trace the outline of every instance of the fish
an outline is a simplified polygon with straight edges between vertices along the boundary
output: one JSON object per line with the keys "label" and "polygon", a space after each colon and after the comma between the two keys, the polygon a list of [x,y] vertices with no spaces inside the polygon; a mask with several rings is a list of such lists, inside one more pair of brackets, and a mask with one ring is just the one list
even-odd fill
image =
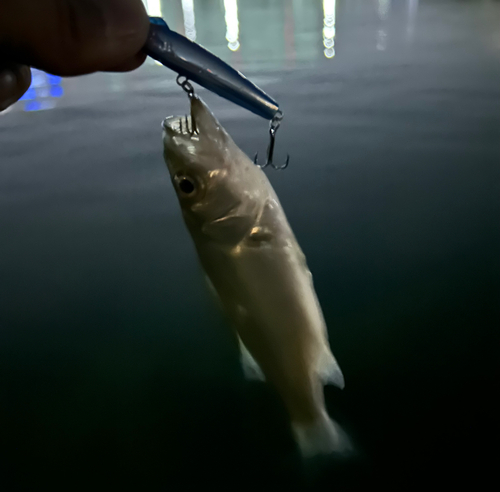
{"label": "fish", "polygon": [[271,385],[279,395],[290,417],[291,429],[303,457],[334,453],[345,453],[351,449],[350,439],[337,422],[330,417],[326,409],[323,391],[324,383],[344,388],[344,376],[330,348],[325,321],[314,287],[311,272],[278,198],[265,173],[238,147],[207,106],[197,95],[191,95],[191,116],[169,116],[163,122],[163,139],[164,157],[177,196],[184,221],[193,241],[200,262],[210,284],[231,324],[235,339],[240,347],[245,376],[260,379]]}

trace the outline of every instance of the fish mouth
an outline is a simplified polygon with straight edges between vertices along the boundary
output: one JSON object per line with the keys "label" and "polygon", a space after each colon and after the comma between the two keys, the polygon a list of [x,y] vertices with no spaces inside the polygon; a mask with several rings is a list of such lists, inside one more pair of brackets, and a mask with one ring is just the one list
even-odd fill
{"label": "fish mouth", "polygon": [[182,116],[170,116],[164,119],[162,123],[162,127],[168,135],[173,137],[178,136],[183,136],[189,138],[199,134],[199,130],[196,125],[195,119],[190,115],[184,115]]}
{"label": "fish mouth", "polygon": [[227,135],[223,128],[207,106],[197,95],[190,96],[190,110],[189,115],[181,116],[170,116],[163,120],[162,124],[165,136],[179,142],[196,140],[200,136],[205,139],[222,142],[227,140]]}

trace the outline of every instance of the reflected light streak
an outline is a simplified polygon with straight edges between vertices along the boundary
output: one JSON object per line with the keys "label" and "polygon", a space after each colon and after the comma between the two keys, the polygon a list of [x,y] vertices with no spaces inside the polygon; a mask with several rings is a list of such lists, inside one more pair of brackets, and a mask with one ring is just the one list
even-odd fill
{"label": "reflected light streak", "polygon": [[413,37],[415,25],[415,20],[417,15],[418,7],[418,0],[408,0],[408,13],[407,36],[409,40]]}
{"label": "reflected light streak", "polygon": [[143,4],[144,3],[149,16],[158,17],[162,17],[161,2],[161,0],[143,0]]}
{"label": "reflected light streak", "polygon": [[336,32],[335,28],[336,18],[336,0],[323,0],[324,21],[323,26],[323,44],[325,48],[324,53],[325,57],[329,58],[333,58],[335,55],[335,36]]}
{"label": "reflected light streak", "polygon": [[228,48],[232,51],[236,51],[239,49],[240,45],[238,38],[239,38],[239,32],[238,9],[237,0],[224,0],[225,17],[226,27],[226,39],[228,42]]}
{"label": "reflected light streak", "polygon": [[379,17],[382,21],[387,19],[390,7],[390,0],[378,0],[378,13]]}
{"label": "reflected light streak", "polygon": [[[156,17],[162,17],[161,0],[143,0],[146,10],[149,16]],[[159,61],[151,59],[154,63],[155,64],[162,66],[162,65]]]}
{"label": "reflected light streak", "polygon": [[294,7],[294,3],[286,2],[285,7],[284,29],[285,51],[286,60],[290,63],[290,67],[294,65],[296,55],[295,52],[295,38]]}
{"label": "reflected light streak", "polygon": [[26,93],[18,100],[24,102],[24,111],[37,111],[51,109],[55,107],[56,105],[54,100],[60,98],[64,95],[64,91],[61,85],[62,79],[61,77],[52,75],[33,68],[32,71],[32,81],[30,86]]}
{"label": "reflected light streak", "polygon": [[182,5],[184,21],[185,34],[188,39],[195,41],[196,39],[195,16],[194,13],[194,7],[193,0],[182,0]]}
{"label": "reflected light streak", "polygon": [[[387,20],[391,4],[391,0],[378,0],[378,15],[383,24]],[[387,34],[386,29],[382,28],[377,31],[377,44],[376,46],[377,50],[384,51],[387,46]]]}

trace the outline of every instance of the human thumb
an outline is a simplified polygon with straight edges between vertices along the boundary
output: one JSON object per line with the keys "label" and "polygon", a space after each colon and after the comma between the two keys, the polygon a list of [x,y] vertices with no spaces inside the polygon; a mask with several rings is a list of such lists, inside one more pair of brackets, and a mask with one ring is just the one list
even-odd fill
{"label": "human thumb", "polygon": [[146,40],[149,28],[147,13],[141,0],[0,0],[0,64],[7,62],[32,66],[51,73],[64,76],[79,75],[96,71],[112,70],[123,65],[129,69],[141,64],[145,57],[140,52]]}

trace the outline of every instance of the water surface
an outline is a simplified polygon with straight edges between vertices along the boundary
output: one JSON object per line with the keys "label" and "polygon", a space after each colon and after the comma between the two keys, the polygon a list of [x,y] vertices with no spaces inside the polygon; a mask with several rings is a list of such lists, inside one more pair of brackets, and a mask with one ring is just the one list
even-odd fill
{"label": "water surface", "polygon": [[[416,482],[444,486],[484,481],[492,458],[488,417],[492,417],[495,334],[499,324],[500,260],[500,3],[495,1],[420,2],[416,0],[228,1],[146,1],[153,15],[160,9],[172,28],[193,38],[241,70],[279,101],[287,116],[277,136],[277,159],[290,152],[291,164],[285,172],[268,172],[308,260],[328,325],[332,348],[346,376],[346,390],[325,389],[328,409],[353,437],[359,453],[353,460],[326,460],[305,484],[284,411],[272,390],[245,382],[226,325],[209,298],[162,159],[160,122],[167,115],[188,112],[188,102],[169,71],[151,61],[132,74],[99,74],[62,81],[37,72],[31,92],[0,119],[0,467],[6,490],[76,490],[80,487],[114,490],[132,485],[150,491],[203,486],[330,490],[361,490],[370,485],[404,491]],[[245,152],[265,152],[267,122],[203,90],[197,90]]]}

